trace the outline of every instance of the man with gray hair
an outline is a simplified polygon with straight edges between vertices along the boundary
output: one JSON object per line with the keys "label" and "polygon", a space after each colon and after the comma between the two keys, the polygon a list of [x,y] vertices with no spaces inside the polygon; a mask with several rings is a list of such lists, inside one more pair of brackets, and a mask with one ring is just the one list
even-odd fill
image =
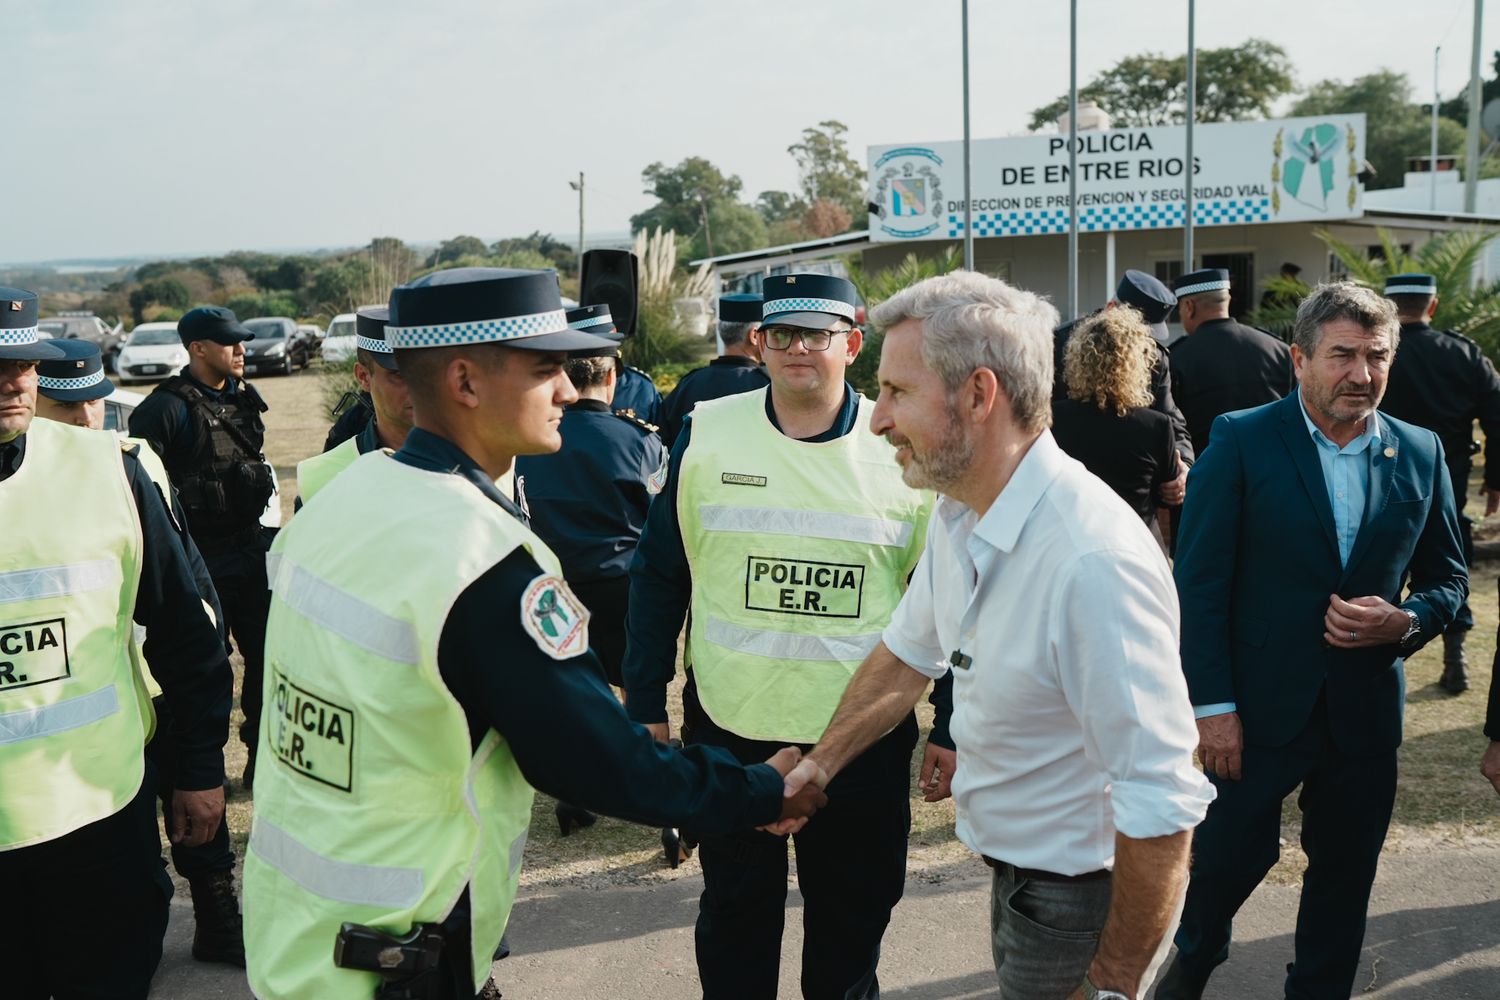
{"label": "man with gray hair", "polygon": [[764,388],[770,381],[762,362],[757,336],[760,325],[763,298],[760,294],[739,293],[721,296],[719,300],[717,331],[721,354],[706,366],[688,372],[665,399],[658,416],[662,441],[670,449],[681,430],[684,419],[699,402]]}
{"label": "man with gray hair", "polygon": [[887,330],[879,370],[881,390],[870,429],[892,442],[907,485],[939,491],[925,552],[882,640],[859,668],[824,736],[787,779],[789,793],[810,783],[823,787],[859,752],[907,714],[929,680],[953,670],[955,689],[952,735],[959,752],[950,785],[957,804],[957,835],[993,868],[992,950],[1002,997],[1032,1000],[1140,997],[1150,985],[1183,893],[1191,831],[1206,812],[1213,790],[1191,763],[1195,734],[1177,653],[1178,609],[1169,568],[1144,524],[1111,489],[1060,450],[1049,432],[1055,310],[1045,300],[992,278],[961,272],[919,282],[878,306],[872,319]]}
{"label": "man with gray hair", "polygon": [[1158,1000],[1201,998],[1211,971],[1228,957],[1232,917],[1280,856],[1282,801],[1301,785],[1302,846],[1308,857],[1286,998],[1348,998],[1360,959],[1367,904],[1394,799],[1405,690],[1403,659],[1446,628],[1468,591],[1459,528],[1442,446],[1435,433],[1377,412],[1400,337],[1395,308],[1372,291],[1346,282],[1319,286],[1297,311],[1292,352],[1300,388],[1284,400],[1216,418],[1210,445],[1190,472],[1174,570],[1182,606],[1182,663],[1198,723],[1200,756],[1219,794],[1197,834],[1176,959],[1157,992]]}

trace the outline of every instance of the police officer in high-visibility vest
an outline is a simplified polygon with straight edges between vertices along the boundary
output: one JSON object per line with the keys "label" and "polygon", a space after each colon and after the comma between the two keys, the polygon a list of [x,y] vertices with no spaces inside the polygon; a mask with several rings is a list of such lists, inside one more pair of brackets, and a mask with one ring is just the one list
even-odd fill
{"label": "police officer in high-visibility vest", "polygon": [[356,363],[353,371],[361,390],[370,397],[370,418],[361,431],[321,454],[299,462],[297,468],[299,507],[360,455],[383,448],[396,450],[401,447],[412,424],[412,406],[405,382],[396,364],[394,353],[385,337],[388,312],[387,307],[369,307],[356,313]]}
{"label": "police officer in high-visibility vest", "polygon": [[[760,335],[771,380],[770,388],[697,404],[673,447],[665,489],[653,504],[632,568],[625,678],[629,714],[664,740],[669,734],[665,687],[673,675],[677,638],[691,606],[689,682],[684,694],[684,739],[690,744],[726,747],[744,761],[786,742],[809,746],[819,739],[856,667],[879,638],[922,551],[933,496],[905,486],[890,443],[869,433],[872,404],[846,384],[843,374],[861,349],[853,284],[842,278],[811,273],[766,278]],[[880,938],[903,889],[909,821],[908,772],[919,726],[910,715],[860,759],[846,785],[830,788],[830,806],[796,836],[804,919],[803,990],[807,997],[877,997]],[[705,885],[696,930],[697,957],[705,998],[776,996],[787,877],[787,838],[754,833],[700,838]],[[944,708],[928,746],[946,774],[954,770]]]}
{"label": "police officer in high-visibility vest", "polygon": [[273,474],[262,453],[266,405],[255,388],[243,380],[245,342],[254,338],[227,307],[199,306],[182,315],[177,330],[191,357],[185,369],[160,384],[129,418],[131,435],[146,439],[162,458],[187,514],[189,528],[210,571],[226,617],[226,622],[245,664],[240,699],[244,720],[238,733],[248,752],[242,783],[252,786],[255,766],[254,746],[259,717],[265,626],[269,601],[265,568],[266,537],[259,521],[274,490]]}
{"label": "police officer in high-visibility vest", "polygon": [[[174,867],[189,884],[194,910],[193,957],[201,961],[244,965],[241,919],[233,881],[234,858],[227,819],[206,844],[191,846],[172,842],[171,856]],[[91,341],[72,339],[51,342],[65,356],[37,363],[36,417],[103,432],[105,419],[104,400],[114,391],[104,372],[100,347]],[[197,548],[185,526],[185,519],[161,460],[143,440],[119,438],[124,452],[138,461],[168,510],[201,598],[222,634],[222,613],[210,577]],[[142,677],[158,723],[145,748],[169,841],[174,833],[173,800],[177,757],[172,739],[171,707],[142,657]],[[137,638],[146,631],[137,625]]]}
{"label": "police officer in high-visibility vest", "polygon": [[37,339],[37,300],[30,292],[0,287],[0,522],[6,528],[0,551],[0,897],[9,916],[2,992],[7,997],[145,997],[160,956],[172,889],[159,856],[153,787],[145,781],[144,744],[155,720],[136,659],[133,622],[149,628],[145,648],[172,712],[171,737],[176,747],[174,838],[180,844],[201,845],[212,837],[223,819],[223,756],[233,684],[223,644],[204,606],[167,510],[138,462],[111,436],[56,421],[34,420],[39,360],[59,357],[58,348]]}
{"label": "police officer in high-visibility vest", "polygon": [[[438,270],[392,292],[387,332],[415,404],[415,426],[396,455],[366,453],[332,481],[284,528],[272,549],[273,604],[268,638],[263,756],[244,875],[249,982],[260,999],[367,1000],[386,972],[414,997],[472,996],[486,981],[515,896],[534,788],[590,809],[658,825],[686,820],[718,832],[771,823],[778,814],[810,812],[819,800],[784,799],[782,779],[797,751],[783,748],[767,765],[742,766],[721,750],[668,751],[627,719],[589,649],[588,612],[562,579],[556,556],[524,525],[518,508],[494,485],[518,455],[557,450],[563,407],[577,398],[563,371],[568,352],[607,346],[601,339],[567,329],[555,273],[487,268]],[[392,938],[416,933],[409,946]]]}
{"label": "police officer in high-visibility vest", "polygon": [[699,402],[763,388],[769,383],[762,361],[757,335],[761,319],[762,296],[751,293],[736,293],[720,297],[718,305],[717,336],[721,353],[707,365],[687,373],[664,399],[660,411],[661,437],[670,449],[681,429],[683,420]]}

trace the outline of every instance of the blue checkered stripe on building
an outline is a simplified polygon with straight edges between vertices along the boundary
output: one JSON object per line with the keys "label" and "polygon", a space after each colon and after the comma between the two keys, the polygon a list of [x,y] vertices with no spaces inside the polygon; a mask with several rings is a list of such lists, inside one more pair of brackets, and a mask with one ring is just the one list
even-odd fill
{"label": "blue checkered stripe on building", "polygon": [[[1185,219],[1185,203],[1169,202],[1147,205],[1124,205],[1084,208],[1079,215],[1079,232],[1098,232],[1182,227]],[[1070,227],[1067,210],[1043,210],[974,213],[974,232],[975,236],[1006,236],[1066,233]],[[1228,225],[1271,221],[1270,198],[1256,197],[1244,199],[1217,199],[1195,202],[1193,223],[1197,226]],[[964,231],[963,215],[949,214],[948,219],[948,237],[961,237]]]}
{"label": "blue checkered stripe on building", "polygon": [[388,326],[386,330],[387,341],[393,349],[405,349],[452,346],[527,338],[562,331],[568,328],[564,310],[555,310],[531,315],[448,324],[406,327]]}
{"label": "blue checkered stripe on building", "polygon": [[387,354],[392,353],[392,348],[386,339],[375,339],[357,335],[356,338],[356,346],[361,349],[374,353]]}
{"label": "blue checkered stripe on building", "polygon": [[83,389],[103,382],[105,378],[105,372],[101,369],[89,375],[72,378],[54,378],[46,376],[38,376],[39,387],[56,391]]}
{"label": "blue checkered stripe on building", "polygon": [[823,298],[797,297],[765,301],[763,305],[763,319],[775,315],[796,312],[820,312],[841,315],[853,315],[854,305],[842,301]]}
{"label": "blue checkered stripe on building", "polygon": [[38,326],[25,327],[27,328],[0,329],[0,345],[15,346],[30,345],[38,341]]}

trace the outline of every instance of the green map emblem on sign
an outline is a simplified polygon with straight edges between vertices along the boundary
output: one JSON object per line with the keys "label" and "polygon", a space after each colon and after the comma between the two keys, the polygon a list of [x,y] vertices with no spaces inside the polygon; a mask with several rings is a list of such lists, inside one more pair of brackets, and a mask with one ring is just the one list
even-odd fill
{"label": "green map emblem on sign", "polygon": [[1340,132],[1336,125],[1326,123],[1305,128],[1300,135],[1288,135],[1285,163],[1282,167],[1282,185],[1287,194],[1296,200],[1313,208],[1326,211],[1328,207],[1328,196],[1335,190],[1335,151],[1339,145]]}

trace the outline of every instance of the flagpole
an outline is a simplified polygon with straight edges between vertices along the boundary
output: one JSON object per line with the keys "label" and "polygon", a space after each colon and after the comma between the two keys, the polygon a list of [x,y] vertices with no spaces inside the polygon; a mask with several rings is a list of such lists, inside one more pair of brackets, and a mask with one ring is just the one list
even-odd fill
{"label": "flagpole", "polygon": [[962,0],[962,61],[963,83],[963,177],[964,223],[963,256],[965,270],[974,270],[974,260],[971,177],[972,163],[970,104],[969,0]]}
{"label": "flagpole", "polygon": [[1078,218],[1076,209],[1077,197],[1077,136],[1078,132],[1077,53],[1077,0],[1070,0],[1070,80],[1068,106],[1069,110],[1069,183],[1068,278],[1067,302],[1068,306],[1068,320],[1078,318]]}
{"label": "flagpole", "polygon": [[1195,0],[1188,0],[1188,42],[1186,62],[1186,135],[1184,168],[1185,188],[1184,243],[1182,273],[1194,271],[1194,212],[1195,202],[1193,189],[1194,177],[1194,132],[1196,107]]}

